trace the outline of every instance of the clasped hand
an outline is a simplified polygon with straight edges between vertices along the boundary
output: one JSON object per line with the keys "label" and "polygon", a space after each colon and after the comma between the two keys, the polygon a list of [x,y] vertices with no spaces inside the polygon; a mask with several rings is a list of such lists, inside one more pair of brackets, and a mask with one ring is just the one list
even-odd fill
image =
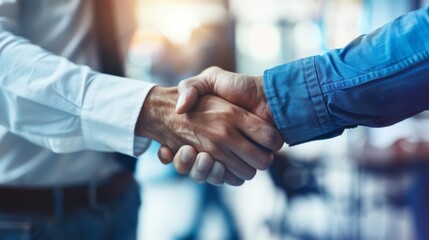
{"label": "clasped hand", "polygon": [[245,180],[251,180],[255,175],[257,170],[265,170],[270,166],[273,160],[273,153],[282,147],[283,141],[275,126],[264,92],[262,77],[250,77],[228,72],[218,68],[212,67],[195,77],[182,81],[177,88],[165,88],[155,87],[149,94],[145,102],[136,130],[138,134],[157,140],[163,145],[158,152],[160,160],[166,164],[172,162],[178,172],[184,174],[189,173],[191,178],[197,182],[208,182],[215,185],[225,183],[236,186],[243,184]]}

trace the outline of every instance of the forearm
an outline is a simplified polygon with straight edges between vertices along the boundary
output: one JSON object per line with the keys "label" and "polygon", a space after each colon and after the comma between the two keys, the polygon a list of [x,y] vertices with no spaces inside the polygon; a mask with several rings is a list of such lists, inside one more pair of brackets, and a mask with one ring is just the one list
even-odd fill
{"label": "forearm", "polygon": [[429,35],[429,29],[428,8],[404,16],[370,34],[359,37],[345,48],[331,51],[324,55],[306,58],[266,71],[265,76],[265,85],[267,96],[276,122],[286,141],[291,145],[312,140],[333,137],[342,133],[344,129],[358,125],[364,125],[377,127],[389,125],[404,119],[428,108],[427,93],[429,89],[429,83],[426,79],[429,73],[429,44],[426,40]]}
{"label": "forearm", "polygon": [[87,149],[110,151],[117,151],[133,154],[134,127],[146,94],[153,86],[136,80],[116,77],[98,73],[85,66],[76,65],[64,58],[54,55],[7,31],[0,31],[0,106],[0,123],[14,133],[56,152],[69,152]]}

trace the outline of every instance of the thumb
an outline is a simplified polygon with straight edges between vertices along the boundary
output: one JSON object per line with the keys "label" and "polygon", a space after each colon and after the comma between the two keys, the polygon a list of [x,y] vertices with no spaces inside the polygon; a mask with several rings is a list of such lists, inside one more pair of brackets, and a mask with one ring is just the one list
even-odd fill
{"label": "thumb", "polygon": [[185,80],[179,83],[178,90],[179,97],[176,106],[176,113],[181,114],[185,113],[191,109],[195,104],[200,96],[212,93],[214,89],[210,85],[209,81],[204,78],[200,79],[199,77],[195,77],[187,80]]}

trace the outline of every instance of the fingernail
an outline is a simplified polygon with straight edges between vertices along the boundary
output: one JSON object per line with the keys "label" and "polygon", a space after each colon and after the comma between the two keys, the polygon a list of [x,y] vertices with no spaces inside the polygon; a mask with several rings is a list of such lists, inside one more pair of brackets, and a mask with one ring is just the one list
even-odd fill
{"label": "fingernail", "polygon": [[208,182],[213,185],[218,186],[222,184],[223,183],[224,173],[224,169],[222,165],[217,162],[214,162],[212,166],[212,168],[207,179]]}
{"label": "fingernail", "polygon": [[164,164],[169,164],[172,160],[173,159],[169,158],[164,151],[159,151],[159,157],[160,161]]}
{"label": "fingernail", "polygon": [[208,166],[209,168],[210,160],[204,157],[199,157],[199,160],[197,162],[197,169],[202,170],[207,170]]}
{"label": "fingernail", "polygon": [[166,155],[163,151],[160,151],[160,157],[164,160],[169,160]]}
{"label": "fingernail", "polygon": [[188,151],[183,151],[182,156],[181,155],[183,163],[185,163],[186,164],[191,162],[193,158],[193,155]]}

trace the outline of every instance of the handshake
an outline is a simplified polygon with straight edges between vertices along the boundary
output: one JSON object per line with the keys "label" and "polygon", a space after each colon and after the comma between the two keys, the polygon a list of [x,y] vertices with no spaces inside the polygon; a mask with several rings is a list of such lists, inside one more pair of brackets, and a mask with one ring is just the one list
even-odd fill
{"label": "handshake", "polygon": [[214,185],[226,184],[238,186],[251,179],[255,176],[257,170],[266,170],[271,164],[273,160],[273,152],[278,151],[284,144],[281,136],[276,129],[272,114],[265,95],[262,77],[251,77],[225,71],[216,67],[211,67],[195,77],[182,81],[179,86],[170,88],[154,87],[147,97],[144,104],[136,126],[136,135],[144,136],[159,141],[162,145],[158,152],[159,159],[165,164],[173,162],[177,172],[184,174],[188,173],[195,182],[207,182]]}

